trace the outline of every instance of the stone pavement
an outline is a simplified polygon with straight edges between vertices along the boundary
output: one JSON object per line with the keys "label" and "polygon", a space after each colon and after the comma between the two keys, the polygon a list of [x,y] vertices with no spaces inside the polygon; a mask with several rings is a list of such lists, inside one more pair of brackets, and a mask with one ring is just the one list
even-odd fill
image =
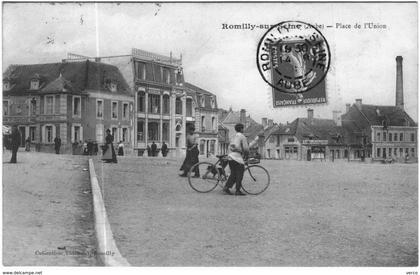
{"label": "stone pavement", "polygon": [[209,193],[202,194],[191,190],[185,178],[176,176],[182,160],[155,158],[142,158],[122,157],[117,164],[106,164],[96,159],[95,168],[100,182],[109,219],[117,245],[122,255],[134,266],[416,266],[418,257],[418,206],[417,164],[396,164],[390,165],[340,162],[262,161],[263,165],[270,171],[272,182],[267,191],[261,195],[240,197],[223,195],[219,187]]}
{"label": "stone pavement", "polygon": [[17,164],[8,163],[11,156],[10,151],[4,151],[3,157],[3,265],[8,266],[92,266],[97,264],[95,254],[95,240],[92,209],[92,199],[90,189],[89,172],[83,170],[88,168],[88,158],[83,156],[61,155],[19,151]]}

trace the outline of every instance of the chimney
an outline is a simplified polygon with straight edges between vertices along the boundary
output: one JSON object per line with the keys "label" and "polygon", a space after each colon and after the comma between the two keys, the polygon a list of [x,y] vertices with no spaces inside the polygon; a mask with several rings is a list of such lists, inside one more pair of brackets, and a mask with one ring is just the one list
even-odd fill
{"label": "chimney", "polygon": [[346,113],[348,113],[350,109],[351,105],[352,104],[348,103],[346,105]]}
{"label": "chimney", "polygon": [[333,119],[337,127],[338,126],[342,126],[341,121],[341,117],[340,115],[341,111],[334,110],[333,113]]}
{"label": "chimney", "polygon": [[268,119],[268,126],[271,127],[273,126],[273,119]]}
{"label": "chimney", "polygon": [[267,125],[267,118],[262,118],[262,126],[265,128]]}
{"label": "chimney", "polygon": [[307,108],[307,113],[308,119],[312,120],[314,116],[314,110],[310,108],[308,110]]}
{"label": "chimney", "polygon": [[245,109],[241,109],[240,112],[240,123],[242,123],[245,127],[246,121],[246,111]]}
{"label": "chimney", "polygon": [[403,74],[402,63],[403,59],[402,56],[397,56],[396,59],[396,107],[397,107],[403,110],[404,109],[404,105],[403,86]]}
{"label": "chimney", "polygon": [[355,100],[357,108],[360,110],[361,110],[362,106],[362,99],[357,99]]}

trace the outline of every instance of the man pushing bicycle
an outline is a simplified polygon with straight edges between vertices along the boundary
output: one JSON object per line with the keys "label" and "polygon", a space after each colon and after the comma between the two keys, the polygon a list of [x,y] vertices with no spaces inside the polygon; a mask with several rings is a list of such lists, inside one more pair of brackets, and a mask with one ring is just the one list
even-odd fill
{"label": "man pushing bicycle", "polygon": [[243,135],[244,125],[239,123],[235,125],[235,131],[237,132],[233,138],[229,146],[230,153],[228,155],[228,160],[231,173],[223,189],[223,192],[230,195],[233,195],[229,189],[236,183],[236,190],[235,195],[239,195],[242,196],[246,194],[241,191],[242,184],[242,180],[244,175],[245,167],[245,161],[249,155],[249,146],[246,137]]}

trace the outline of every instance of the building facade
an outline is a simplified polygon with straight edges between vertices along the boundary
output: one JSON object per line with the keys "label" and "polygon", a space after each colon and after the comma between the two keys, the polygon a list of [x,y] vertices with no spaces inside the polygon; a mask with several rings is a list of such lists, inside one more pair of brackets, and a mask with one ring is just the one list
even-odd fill
{"label": "building facade", "polygon": [[[217,124],[217,101],[215,95],[196,86],[185,82],[182,65],[182,56],[178,59],[171,56],[165,56],[133,48],[131,54],[114,56],[106,56],[93,58],[117,66],[124,76],[132,92],[134,100],[134,111],[132,145],[139,156],[147,156],[147,148],[154,142],[159,149],[165,141],[167,145],[171,156],[184,156],[186,148],[186,132],[189,126],[194,125],[199,136],[200,154],[215,154],[217,146],[217,131],[213,130]],[[71,59],[93,59],[91,58],[72,54]]]}
{"label": "building facade", "polygon": [[111,129],[114,135],[115,142],[122,140],[127,146],[131,145],[130,134],[133,130],[131,121],[132,115],[133,101],[127,84],[118,69],[111,65],[95,62],[86,61],[82,62],[68,62],[44,64],[22,65],[11,65],[4,74],[3,83],[3,124],[9,126],[16,125],[21,132],[22,140],[21,145],[25,145],[25,141],[29,136],[30,142],[36,144],[36,150],[53,151],[54,137],[59,136],[62,141],[62,150],[68,152],[73,151],[72,144],[81,143],[90,140],[103,143],[106,129]]}

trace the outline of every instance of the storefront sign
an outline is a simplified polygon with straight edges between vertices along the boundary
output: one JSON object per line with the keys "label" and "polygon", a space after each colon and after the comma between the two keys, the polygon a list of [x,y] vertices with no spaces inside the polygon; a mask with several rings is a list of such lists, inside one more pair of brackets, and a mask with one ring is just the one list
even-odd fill
{"label": "storefront sign", "polygon": [[302,144],[305,145],[326,145],[328,144],[328,140],[303,140]]}

